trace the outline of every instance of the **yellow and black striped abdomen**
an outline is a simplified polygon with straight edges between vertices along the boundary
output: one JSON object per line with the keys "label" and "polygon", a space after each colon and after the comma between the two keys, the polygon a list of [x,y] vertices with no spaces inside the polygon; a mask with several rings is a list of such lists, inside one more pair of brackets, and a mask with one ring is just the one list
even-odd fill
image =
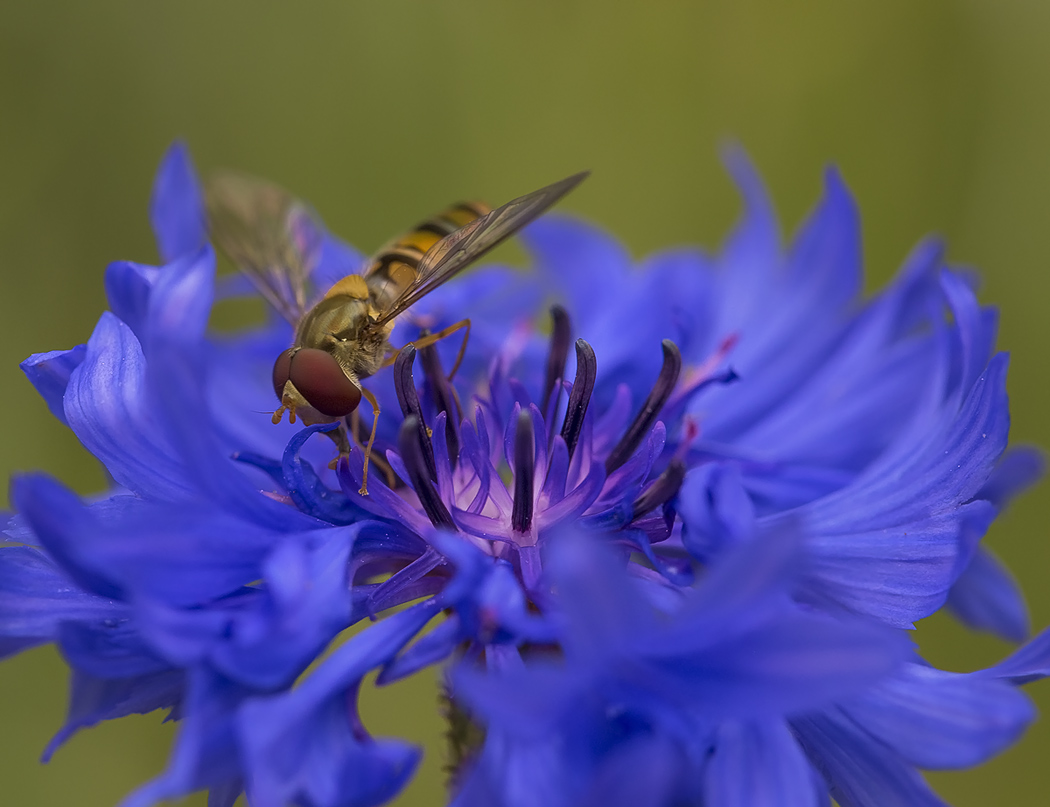
{"label": "yellow and black striped abdomen", "polygon": [[365,278],[373,299],[380,310],[384,309],[415,281],[420,260],[427,251],[443,238],[489,212],[491,208],[482,203],[460,203],[450,207],[419,225],[409,232],[387,244],[376,254],[365,272]]}

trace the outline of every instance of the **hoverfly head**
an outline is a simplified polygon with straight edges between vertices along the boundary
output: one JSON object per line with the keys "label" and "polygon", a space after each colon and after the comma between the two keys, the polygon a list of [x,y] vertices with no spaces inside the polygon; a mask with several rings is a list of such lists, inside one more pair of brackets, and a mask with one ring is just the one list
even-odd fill
{"label": "hoverfly head", "polygon": [[273,384],[276,395],[282,402],[282,407],[293,408],[304,403],[326,416],[338,418],[348,415],[358,408],[362,395],[361,389],[356,380],[348,377],[334,357],[326,351],[315,348],[292,348],[280,354],[275,362],[273,370]]}

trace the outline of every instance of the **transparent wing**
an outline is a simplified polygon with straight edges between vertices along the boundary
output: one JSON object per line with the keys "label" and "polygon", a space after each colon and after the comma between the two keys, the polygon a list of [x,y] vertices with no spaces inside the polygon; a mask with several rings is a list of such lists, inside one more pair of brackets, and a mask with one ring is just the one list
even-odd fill
{"label": "transparent wing", "polygon": [[423,297],[453,277],[473,262],[543,213],[586,178],[590,173],[585,171],[514,200],[475,220],[445,237],[431,247],[420,260],[415,279],[380,315],[375,324],[381,325],[393,319]]}
{"label": "transparent wing", "polygon": [[319,258],[324,229],[309,207],[278,186],[260,179],[241,174],[229,172],[216,175],[207,185],[205,193],[209,229],[213,240],[252,281],[274,308],[293,324],[297,324],[307,307],[307,286],[310,275]]}

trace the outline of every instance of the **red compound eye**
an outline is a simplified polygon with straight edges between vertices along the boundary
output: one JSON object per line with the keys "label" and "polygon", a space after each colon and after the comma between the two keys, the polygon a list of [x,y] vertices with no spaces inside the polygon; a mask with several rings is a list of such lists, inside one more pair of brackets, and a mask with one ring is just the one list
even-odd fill
{"label": "red compound eye", "polygon": [[[294,352],[288,363],[289,372],[288,377],[309,404],[323,414],[332,417],[341,417],[349,414],[358,407],[361,397],[361,391],[345,374],[332,355],[319,349],[305,348]],[[278,366],[275,365],[275,381],[278,375]],[[278,365],[283,361],[279,357]]]}
{"label": "red compound eye", "polygon": [[291,359],[295,352],[295,348],[290,348],[279,355],[275,362],[272,374],[272,379],[274,390],[278,399],[282,399],[284,387],[290,376]]}

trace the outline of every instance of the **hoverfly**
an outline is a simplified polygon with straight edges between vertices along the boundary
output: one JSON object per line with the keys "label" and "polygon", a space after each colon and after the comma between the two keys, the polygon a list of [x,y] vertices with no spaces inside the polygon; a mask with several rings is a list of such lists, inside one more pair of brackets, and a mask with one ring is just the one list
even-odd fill
{"label": "hoverfly", "polygon": [[[208,184],[206,195],[209,229],[215,242],[296,330],[293,345],[277,357],[273,369],[273,386],[281,405],[272,416],[276,425],[288,411],[290,423],[299,418],[306,424],[341,422],[341,428],[329,433],[343,456],[350,452],[346,418],[355,414],[363,397],[373,409],[373,423],[365,454],[361,495],[367,495],[368,466],[380,411],[376,397],[360,382],[392,363],[399,350],[388,342],[396,317],[551,207],[589,174],[581,172],[491,210],[479,204],[457,204],[386,245],[367,262],[361,273],[344,276],[314,302],[308,291],[311,273],[318,260],[324,229],[308,207],[275,184],[238,174],[221,174]],[[471,320],[467,319],[413,341],[418,350],[463,329],[465,334],[451,377],[464,356]],[[349,427],[350,434],[357,443],[356,429]]]}

